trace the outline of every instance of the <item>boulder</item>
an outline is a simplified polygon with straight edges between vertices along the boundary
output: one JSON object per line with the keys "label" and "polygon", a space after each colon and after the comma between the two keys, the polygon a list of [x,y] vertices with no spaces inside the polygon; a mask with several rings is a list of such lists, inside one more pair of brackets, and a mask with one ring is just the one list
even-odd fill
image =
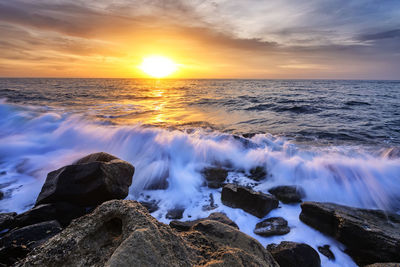
{"label": "boulder", "polygon": [[24,258],[29,251],[34,248],[38,246],[48,239],[61,231],[61,225],[56,221],[48,221],[12,230],[0,239],[0,263],[3,264],[8,265],[12,264],[19,259]]}
{"label": "boulder", "polygon": [[224,213],[216,212],[212,213],[206,218],[190,221],[180,222],[182,221],[171,221],[169,225],[173,228],[179,231],[189,231],[193,226],[202,221],[209,220],[217,221],[233,227],[237,229],[239,229],[239,228],[236,223],[229,219]]}
{"label": "boulder", "polygon": [[184,208],[173,208],[175,209],[168,210],[166,216],[167,219],[173,219],[171,220],[181,219],[183,216]]}
{"label": "boulder", "polygon": [[249,170],[250,174],[248,177],[256,181],[260,181],[266,178],[267,174],[266,168],[262,166],[258,166]]}
{"label": "boulder", "polygon": [[321,266],[320,258],[317,252],[310,246],[306,244],[302,243],[297,243],[293,242],[283,241],[279,245],[273,244],[268,245],[267,249],[278,263],[280,267],[295,267],[299,266],[304,267],[317,267]]}
{"label": "boulder", "polygon": [[266,219],[256,224],[254,231],[254,233],[258,235],[267,237],[269,236],[280,235],[284,235],[290,232],[290,228],[288,227],[288,223],[284,218],[280,217],[273,217]]}
{"label": "boulder", "polygon": [[372,210],[353,208],[330,203],[305,202],[301,205],[302,211],[299,217],[303,222],[320,231],[333,237],[346,246],[346,251],[354,260],[357,264],[361,266],[378,262],[400,262],[400,215],[393,214],[378,210]]}
{"label": "boulder", "polygon": [[0,213],[0,232],[6,229],[9,229],[12,225],[14,221],[14,219],[17,214],[18,213],[13,212],[11,213]]}
{"label": "boulder", "polygon": [[256,192],[252,190],[242,186],[232,184],[228,184],[223,187],[221,197],[222,203],[227,206],[234,208],[239,208],[257,217],[261,218],[268,214],[271,210],[278,207],[279,202],[274,196],[260,192]]}
{"label": "boulder", "polygon": [[202,172],[202,173],[206,180],[209,188],[218,188],[222,187],[228,175],[228,171],[226,169],[220,168],[205,168]]}
{"label": "boulder", "polygon": [[325,256],[330,260],[334,261],[335,259],[335,257],[332,251],[331,252],[330,247],[329,245],[325,245],[323,246],[318,246],[318,250],[321,254]]}
{"label": "boulder", "polygon": [[268,191],[282,202],[287,204],[290,203],[300,203],[305,196],[305,192],[304,191],[301,187],[297,186],[278,186],[270,189]]}
{"label": "boulder", "polygon": [[234,228],[218,221],[205,220],[194,225],[192,231],[182,232],[177,232],[167,225],[160,223],[148,213],[146,209],[137,202],[128,200],[113,200],[104,203],[95,209],[93,213],[76,219],[63,231],[48,241],[39,248],[34,249],[25,259],[19,262],[17,266],[155,266],[268,266],[279,267],[271,256],[257,241]]}
{"label": "boulder", "polygon": [[82,216],[86,213],[86,209],[82,207],[74,205],[64,202],[58,202],[56,203],[46,204],[42,204],[35,207],[15,217],[14,227],[23,227],[29,225],[35,224],[41,222],[52,220],[57,220],[64,228],[74,219]]}
{"label": "boulder", "polygon": [[131,185],[134,172],[134,167],[128,162],[117,159],[113,156],[105,153],[96,153],[85,157],[77,161],[77,163],[63,167],[55,171],[49,173],[36,202],[36,205],[59,202],[67,202],[81,206],[95,206],[105,201],[112,199],[124,199],[128,194],[129,186]]}

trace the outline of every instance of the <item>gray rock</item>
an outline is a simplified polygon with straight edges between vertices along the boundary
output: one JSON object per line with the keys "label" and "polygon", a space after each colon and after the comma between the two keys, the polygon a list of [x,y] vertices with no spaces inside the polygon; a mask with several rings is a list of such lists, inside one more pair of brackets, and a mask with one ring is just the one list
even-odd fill
{"label": "gray rock", "polygon": [[305,192],[304,191],[301,187],[297,186],[279,186],[269,189],[269,193],[273,194],[274,196],[284,203],[288,204],[289,203],[300,203],[305,196]]}
{"label": "gray rock", "polygon": [[274,196],[260,192],[256,192],[250,189],[246,188],[242,186],[232,184],[228,184],[223,187],[221,197],[222,203],[227,206],[234,208],[239,208],[257,217],[261,218],[268,214],[271,210],[278,207],[279,202]]}
{"label": "gray rock", "polygon": [[218,188],[222,187],[228,175],[228,171],[227,170],[222,168],[218,168],[214,167],[215,168],[205,168],[202,172],[202,173],[206,180],[209,188]]}
{"label": "gray rock", "polygon": [[325,256],[330,260],[334,261],[335,259],[335,257],[332,251],[331,252],[330,247],[329,245],[325,245],[323,246],[318,246],[318,250],[321,254]]}
{"label": "gray rock", "polygon": [[183,216],[184,209],[182,208],[176,208],[174,209],[168,210],[167,215],[166,213],[166,218],[169,219],[174,219],[172,220],[181,219]]}
{"label": "gray rock", "polygon": [[194,225],[192,230],[187,232],[178,232],[159,222],[148,213],[146,209],[137,202],[128,200],[112,200],[101,205],[92,213],[75,220],[63,231],[48,241],[39,248],[34,249],[23,261],[19,262],[17,266],[162,266],[225,266],[229,267],[240,266],[264,266],[279,267],[271,255],[254,239],[232,227],[217,221],[205,220]]}
{"label": "gray rock", "polygon": [[361,266],[378,262],[400,262],[400,215],[393,214],[378,210],[372,210],[353,208],[330,203],[305,202],[301,205],[302,211],[299,217],[303,222],[318,230],[335,238],[346,246],[345,252],[349,254],[357,264]]}
{"label": "gray rock", "polygon": [[140,201],[140,204],[145,207],[148,211],[150,213],[157,211],[159,209],[158,205],[156,201]]}
{"label": "gray rock", "polygon": [[278,263],[280,267],[295,267],[299,266],[304,267],[320,267],[321,265],[320,258],[317,252],[313,248],[306,244],[302,243],[297,243],[293,242],[283,241],[279,245],[273,244],[268,245],[267,249]]}
{"label": "gray rock", "polygon": [[4,194],[1,190],[0,192],[0,199],[1,201],[4,197]]}
{"label": "gray rock", "polygon": [[248,177],[256,181],[260,181],[266,178],[267,176],[267,172],[264,166],[258,166],[249,170],[250,174]]}
{"label": "gray rock", "polygon": [[276,235],[284,235],[290,232],[290,228],[288,227],[288,223],[284,218],[280,217],[273,217],[266,219],[256,224],[254,231],[255,234],[262,236],[267,236],[265,237]]}
{"label": "gray rock", "polygon": [[36,202],[36,205],[59,202],[67,202],[82,206],[94,206],[111,199],[124,199],[128,194],[129,186],[131,185],[134,172],[134,167],[128,162],[117,159],[113,156],[105,153],[96,153],[85,157],[77,161],[77,164],[69,165],[49,173]]}

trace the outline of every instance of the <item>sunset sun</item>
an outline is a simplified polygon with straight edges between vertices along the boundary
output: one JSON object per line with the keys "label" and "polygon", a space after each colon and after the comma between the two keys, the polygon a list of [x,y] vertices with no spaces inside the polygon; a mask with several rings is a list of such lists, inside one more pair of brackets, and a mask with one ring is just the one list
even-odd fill
{"label": "sunset sun", "polygon": [[144,58],[143,61],[139,67],[142,71],[151,76],[155,78],[163,78],[172,74],[173,73],[177,70],[177,64],[169,58],[161,56],[150,56]]}

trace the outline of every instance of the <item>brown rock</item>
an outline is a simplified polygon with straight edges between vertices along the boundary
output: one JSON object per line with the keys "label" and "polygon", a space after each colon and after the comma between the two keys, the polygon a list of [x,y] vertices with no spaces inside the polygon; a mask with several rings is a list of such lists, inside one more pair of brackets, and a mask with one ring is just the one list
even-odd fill
{"label": "brown rock", "polygon": [[299,243],[283,241],[279,245],[273,244],[268,245],[267,249],[278,263],[280,267],[295,267],[299,266],[304,267],[320,267],[321,264],[319,255],[313,248],[308,245],[303,243]]}

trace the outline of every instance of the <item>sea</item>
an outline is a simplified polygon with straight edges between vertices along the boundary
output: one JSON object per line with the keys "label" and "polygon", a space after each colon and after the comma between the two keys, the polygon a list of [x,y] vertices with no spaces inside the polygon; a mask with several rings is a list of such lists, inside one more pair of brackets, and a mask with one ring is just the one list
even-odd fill
{"label": "sea", "polygon": [[[158,202],[159,209],[151,214],[163,223],[170,223],[165,217],[168,210],[178,207],[185,209],[182,220],[191,220],[208,216],[212,212],[223,212],[236,222],[241,230],[265,245],[285,241],[305,242],[315,248],[328,243],[337,260],[331,261],[320,253],[322,266],[357,266],[345,252],[343,245],[302,223],[299,219],[300,205],[280,204],[279,208],[270,212],[266,217],[282,216],[288,221],[291,232],[283,236],[261,237],[253,233],[255,224],[261,220],[239,209],[228,208],[220,202],[221,189],[209,189],[201,172],[207,167],[224,166],[230,169],[227,181],[251,187],[255,190],[267,193],[271,187],[279,185],[297,185],[302,187],[306,194],[304,201],[330,202],[355,207],[386,210],[400,214],[400,81],[316,80],[287,80],[123,79],[0,78],[0,190],[5,193],[0,203],[0,212],[22,212],[32,207],[49,172],[71,163],[77,159],[90,153],[102,151],[110,153],[133,164],[136,169],[128,199]],[[248,179],[249,170],[258,166],[265,167],[268,177],[259,182]],[[154,184],[167,184],[168,188],[152,190]]]}

